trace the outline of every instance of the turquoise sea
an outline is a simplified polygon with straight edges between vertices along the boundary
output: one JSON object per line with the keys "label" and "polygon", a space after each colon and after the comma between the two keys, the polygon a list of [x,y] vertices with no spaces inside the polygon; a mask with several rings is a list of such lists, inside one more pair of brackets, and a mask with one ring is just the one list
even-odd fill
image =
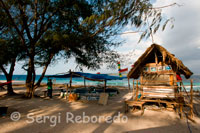
{"label": "turquoise sea", "polygon": [[[182,76],[183,80],[183,83],[188,90],[190,87],[190,79],[193,79],[193,86],[194,90],[200,90],[200,75],[194,75],[188,80],[187,80],[183,77]],[[128,85],[128,81],[126,78],[122,80],[117,80],[107,81],[107,85],[110,86],[123,86],[127,87]],[[26,75],[14,75],[13,78],[14,84],[25,83],[26,77]],[[68,84],[70,80],[69,78],[54,78],[53,81],[54,84]],[[83,78],[73,78],[72,80],[72,84],[75,85],[83,85],[84,83],[84,82]],[[86,80],[86,85],[97,85],[104,84],[103,82],[93,81]],[[0,80],[1,84],[2,82],[6,82],[6,79],[4,75],[0,75]],[[130,81],[130,85],[132,89],[133,84],[133,80],[131,78]],[[42,82],[43,83],[47,83],[47,79],[45,76]],[[41,75],[37,75],[36,78],[36,80],[38,80],[40,76]]]}

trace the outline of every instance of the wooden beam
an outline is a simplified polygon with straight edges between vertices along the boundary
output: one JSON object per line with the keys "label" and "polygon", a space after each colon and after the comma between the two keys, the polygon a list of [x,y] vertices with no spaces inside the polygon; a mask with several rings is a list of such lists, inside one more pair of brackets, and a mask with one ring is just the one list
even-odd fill
{"label": "wooden beam", "polygon": [[157,80],[149,79],[151,80],[144,79],[146,80],[143,80],[142,84],[153,83],[168,83],[169,85],[170,81],[168,80]]}
{"label": "wooden beam", "polygon": [[187,115],[186,116],[187,118],[194,123],[197,123],[194,119]]}
{"label": "wooden beam", "polygon": [[154,100],[144,99],[140,101],[147,102],[158,102],[162,103],[171,104],[178,105],[178,103],[173,101],[171,102],[163,100],[157,101],[159,100]]}
{"label": "wooden beam", "polygon": [[159,86],[155,86],[151,85],[153,86],[149,85],[143,85],[143,87],[147,88],[158,89],[156,88],[161,89],[175,89],[175,86],[163,86],[165,85]]}

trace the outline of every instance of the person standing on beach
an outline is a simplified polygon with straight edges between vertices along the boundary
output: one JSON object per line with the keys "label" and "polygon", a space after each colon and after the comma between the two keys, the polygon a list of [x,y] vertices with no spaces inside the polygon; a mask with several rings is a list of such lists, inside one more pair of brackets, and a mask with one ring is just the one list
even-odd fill
{"label": "person standing on beach", "polygon": [[52,84],[53,84],[51,79],[48,79],[47,87],[48,93],[48,97],[52,98]]}

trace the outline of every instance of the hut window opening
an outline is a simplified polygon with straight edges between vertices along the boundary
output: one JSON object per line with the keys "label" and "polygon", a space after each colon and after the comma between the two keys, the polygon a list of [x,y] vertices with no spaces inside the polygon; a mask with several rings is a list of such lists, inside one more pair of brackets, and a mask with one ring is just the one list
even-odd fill
{"label": "hut window opening", "polygon": [[150,67],[150,71],[152,72],[156,72],[156,67]]}
{"label": "hut window opening", "polygon": [[158,66],[158,71],[163,71],[164,70],[164,66]]}
{"label": "hut window opening", "polygon": [[144,66],[143,68],[143,72],[146,72],[144,73],[148,72],[152,73],[159,72],[164,71],[162,72],[167,71],[171,71],[172,69],[171,65],[164,65],[160,64],[156,65],[151,63],[150,64],[146,64],[145,68]]}
{"label": "hut window opening", "polygon": [[165,65],[165,70],[172,70],[172,69],[170,65],[166,66]]}

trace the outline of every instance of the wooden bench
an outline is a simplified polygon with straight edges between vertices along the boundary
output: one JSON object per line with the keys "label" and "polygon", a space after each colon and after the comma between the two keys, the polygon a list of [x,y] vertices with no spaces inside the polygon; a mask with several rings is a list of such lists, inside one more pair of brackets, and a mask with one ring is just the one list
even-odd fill
{"label": "wooden bench", "polygon": [[144,113],[144,106],[142,105],[146,102],[140,101],[125,101],[125,112],[126,114],[129,110],[129,107],[134,107],[132,108],[139,107],[140,108],[142,112],[141,113],[142,116]]}

